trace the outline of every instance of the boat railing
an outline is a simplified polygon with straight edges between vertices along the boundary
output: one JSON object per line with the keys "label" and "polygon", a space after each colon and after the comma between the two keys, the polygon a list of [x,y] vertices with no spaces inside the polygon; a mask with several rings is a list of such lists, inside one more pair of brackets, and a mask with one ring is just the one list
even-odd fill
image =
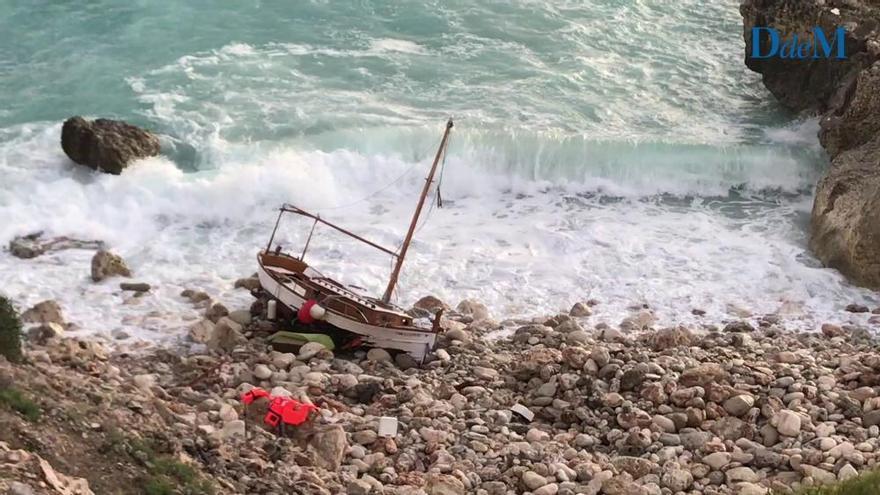
{"label": "boat railing", "polygon": [[348,308],[352,308],[357,314],[364,322],[369,324],[370,322],[366,316],[357,306],[346,301],[343,296],[337,295],[332,295],[334,296],[329,296],[320,302],[326,306],[326,302],[330,300],[336,300],[344,306]]}
{"label": "boat railing", "polygon": [[320,223],[329,227],[360,242],[370,246],[395,258],[399,256],[397,253],[350,231],[334,224],[320,217],[320,215],[311,213],[293,205],[286,203],[280,207],[279,215],[266,248],[267,253],[270,251],[282,217],[285,213],[289,213],[313,219],[314,221],[308,237],[299,260],[303,261],[317,224]]}

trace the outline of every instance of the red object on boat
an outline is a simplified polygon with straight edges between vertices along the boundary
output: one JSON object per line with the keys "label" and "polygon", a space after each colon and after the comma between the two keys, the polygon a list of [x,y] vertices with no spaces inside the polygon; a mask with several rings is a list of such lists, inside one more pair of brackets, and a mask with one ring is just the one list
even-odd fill
{"label": "red object on boat", "polygon": [[311,308],[318,303],[313,299],[309,299],[302,304],[297,313],[297,316],[300,322],[304,324],[312,324],[315,320],[311,313]]}

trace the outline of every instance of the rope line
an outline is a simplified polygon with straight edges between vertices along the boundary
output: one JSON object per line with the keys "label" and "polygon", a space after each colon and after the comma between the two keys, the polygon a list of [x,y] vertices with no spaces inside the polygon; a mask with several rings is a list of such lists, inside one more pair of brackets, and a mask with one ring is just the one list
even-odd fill
{"label": "rope line", "polygon": [[343,209],[360,204],[369,200],[400,182],[405,177],[410,174],[419,163],[414,163],[405,171],[399,176],[391,182],[379,189],[362,198],[347,204],[315,209],[315,211],[322,211]]}

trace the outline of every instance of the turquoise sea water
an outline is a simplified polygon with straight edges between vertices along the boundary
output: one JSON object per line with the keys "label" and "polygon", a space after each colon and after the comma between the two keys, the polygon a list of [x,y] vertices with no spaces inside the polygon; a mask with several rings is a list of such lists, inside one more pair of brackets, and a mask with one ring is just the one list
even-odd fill
{"label": "turquoise sea water", "polygon": [[[251,2],[167,1],[28,2],[1,0],[0,5],[0,201],[0,241],[35,230],[105,240],[129,259],[138,275],[163,287],[140,308],[119,308],[112,285],[94,286],[83,279],[87,253],[70,252],[26,263],[0,255],[0,286],[27,302],[58,296],[82,324],[101,334],[121,329],[148,338],[176,332],[155,315],[180,313],[179,287],[200,286],[236,303],[246,300],[228,289],[230,280],[253,271],[253,256],[272,221],[272,209],[285,200],[316,209],[389,246],[397,246],[446,117],[457,119],[444,180],[446,208],[434,211],[420,232],[404,276],[398,302],[405,305],[425,293],[484,299],[499,314],[531,314],[554,311],[589,296],[604,302],[596,318],[616,323],[633,303],[649,302],[664,322],[684,320],[695,306],[709,311],[709,321],[721,321],[746,309],[757,314],[796,307],[805,328],[822,319],[846,319],[842,305],[875,297],[846,284],[836,272],[820,268],[804,246],[812,187],[827,162],[815,140],[816,122],[785,114],[742,63],[742,30],[736,1],[475,1],[420,2],[356,1]],[[58,146],[61,120],[73,114],[123,118],[162,134],[165,156],[136,164],[120,177],[99,176],[71,165]],[[328,235],[314,253],[328,272],[375,291],[387,275],[387,260],[351,256],[352,245]],[[301,232],[292,227],[289,242],[301,240]]]}

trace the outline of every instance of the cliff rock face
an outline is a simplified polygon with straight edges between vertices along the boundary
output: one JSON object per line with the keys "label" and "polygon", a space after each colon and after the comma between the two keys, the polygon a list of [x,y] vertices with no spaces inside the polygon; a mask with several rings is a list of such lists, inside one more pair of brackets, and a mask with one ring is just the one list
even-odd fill
{"label": "cliff rock face", "polygon": [[[761,74],[765,85],[782,104],[794,111],[811,111],[821,114],[820,140],[832,160],[828,174],[818,183],[811,221],[811,248],[826,265],[838,269],[858,284],[880,289],[880,0],[744,0],[740,9],[744,19],[744,36],[746,43],[746,66]],[[752,58],[754,44],[761,46],[761,53],[767,53],[769,38],[752,39],[752,27],[769,27],[777,29],[785,40],[796,34],[802,38],[809,36],[814,27],[820,27],[831,37],[837,27],[845,28],[845,48],[847,59],[825,58],[808,59]]]}
{"label": "cliff rock face", "polygon": [[132,160],[157,155],[160,151],[160,140],[153,134],[140,128],[121,121],[102,119],[90,121],[78,116],[65,120],[62,129],[62,148],[69,158],[75,162],[108,173],[118,175]]}

